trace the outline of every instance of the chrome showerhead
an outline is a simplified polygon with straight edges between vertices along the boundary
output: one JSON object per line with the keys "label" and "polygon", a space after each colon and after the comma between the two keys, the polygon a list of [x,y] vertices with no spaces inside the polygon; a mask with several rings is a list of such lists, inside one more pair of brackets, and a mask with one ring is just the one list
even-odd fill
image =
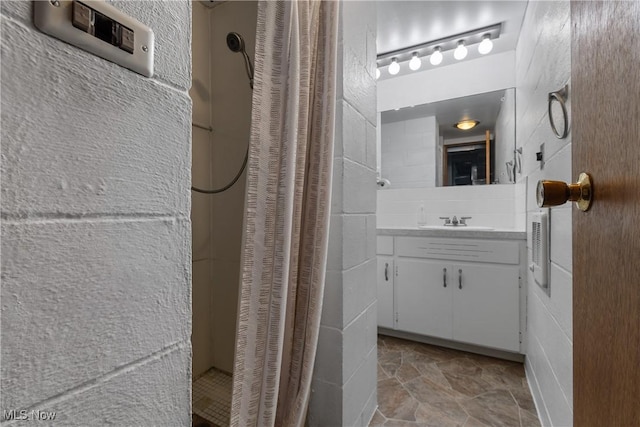
{"label": "chrome showerhead", "polygon": [[240,53],[243,55],[245,66],[251,89],[253,89],[254,73],[254,69],[250,59],[245,49],[245,45],[244,40],[241,35],[235,32],[231,32],[227,34],[226,40],[228,48],[233,52]]}
{"label": "chrome showerhead", "polygon": [[227,45],[230,50],[234,52],[245,52],[245,45],[242,36],[235,32],[231,32],[227,34],[226,41]]}

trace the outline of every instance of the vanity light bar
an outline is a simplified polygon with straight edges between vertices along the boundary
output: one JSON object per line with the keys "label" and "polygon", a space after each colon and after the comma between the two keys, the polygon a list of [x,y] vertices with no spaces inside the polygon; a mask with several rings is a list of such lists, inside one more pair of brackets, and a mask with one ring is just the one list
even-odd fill
{"label": "vanity light bar", "polygon": [[392,58],[396,58],[398,63],[411,60],[415,52],[418,57],[424,57],[432,54],[435,48],[439,47],[442,52],[455,49],[458,45],[458,41],[464,41],[464,45],[468,46],[481,43],[486,35],[489,35],[491,40],[495,40],[500,36],[501,32],[502,23],[492,25],[443,38],[414,45],[409,47],[383,53],[377,56],[377,66],[382,67],[390,65],[392,61]]}

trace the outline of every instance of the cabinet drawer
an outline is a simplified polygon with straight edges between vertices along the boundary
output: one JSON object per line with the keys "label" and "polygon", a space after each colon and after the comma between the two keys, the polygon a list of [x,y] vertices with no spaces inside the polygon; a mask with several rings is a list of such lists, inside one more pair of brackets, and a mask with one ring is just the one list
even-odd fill
{"label": "cabinet drawer", "polygon": [[474,239],[446,238],[418,237],[396,237],[396,255],[401,256],[462,261],[485,262],[504,264],[519,264],[519,245],[517,241],[478,240]]}

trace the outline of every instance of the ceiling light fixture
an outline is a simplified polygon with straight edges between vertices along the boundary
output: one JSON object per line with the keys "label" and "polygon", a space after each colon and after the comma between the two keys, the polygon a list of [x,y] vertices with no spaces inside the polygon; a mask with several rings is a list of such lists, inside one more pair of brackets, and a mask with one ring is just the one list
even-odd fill
{"label": "ceiling light fixture", "polygon": [[476,120],[466,119],[458,122],[454,124],[454,127],[461,130],[468,130],[472,129],[477,126],[480,122]]}
{"label": "ceiling light fixture", "polygon": [[454,57],[456,60],[460,60],[464,59],[467,55],[468,52],[463,40],[459,40],[457,47],[454,52]]}
{"label": "ceiling light fixture", "polygon": [[443,57],[440,47],[436,47],[433,53],[430,58],[430,63],[434,66],[436,66],[442,63]]}
{"label": "ceiling light fixture", "polygon": [[381,72],[379,68],[377,68],[376,71],[376,80],[380,78],[381,74]]}
{"label": "ceiling light fixture", "polygon": [[391,75],[395,75],[399,73],[400,67],[396,58],[392,58],[392,61],[390,65],[389,66],[388,70]]}
{"label": "ceiling light fixture", "polygon": [[481,43],[479,44],[478,48],[478,52],[483,55],[490,53],[493,48],[493,43],[489,34],[485,34]]}
{"label": "ceiling light fixture", "polygon": [[420,58],[418,57],[418,53],[414,51],[412,58],[409,63],[409,67],[412,71],[416,71],[420,68],[422,63]]}
{"label": "ceiling light fixture", "polygon": [[[406,62],[411,62],[408,68],[415,71],[421,68],[421,63],[420,58],[429,56],[430,63],[434,66],[441,64],[444,59],[444,52],[456,50],[457,55],[456,59],[460,60],[467,56],[467,46],[483,45],[477,47],[482,50],[489,49],[487,53],[491,51],[492,41],[496,40],[500,37],[503,24],[499,23],[490,26],[479,28],[462,33],[455,34],[445,37],[390,51],[377,55],[377,67],[381,69],[388,66],[390,74],[395,75],[400,71],[400,64]],[[460,41],[463,41],[463,46],[459,47]],[[418,68],[418,61],[420,61],[420,65]],[[392,64],[397,62],[397,66]]]}

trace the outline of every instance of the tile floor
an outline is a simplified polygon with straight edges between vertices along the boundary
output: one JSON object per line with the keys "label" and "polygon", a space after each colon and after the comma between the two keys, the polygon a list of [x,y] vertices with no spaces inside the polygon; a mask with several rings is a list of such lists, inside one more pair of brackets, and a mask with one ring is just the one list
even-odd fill
{"label": "tile floor", "polygon": [[193,404],[192,427],[229,427],[230,410],[232,390],[232,376],[213,367],[193,383]]}
{"label": "tile floor", "polygon": [[523,364],[380,335],[378,339],[378,408],[369,426],[402,427],[437,427],[460,426],[471,427],[494,426],[523,427],[540,426],[526,380]]}

